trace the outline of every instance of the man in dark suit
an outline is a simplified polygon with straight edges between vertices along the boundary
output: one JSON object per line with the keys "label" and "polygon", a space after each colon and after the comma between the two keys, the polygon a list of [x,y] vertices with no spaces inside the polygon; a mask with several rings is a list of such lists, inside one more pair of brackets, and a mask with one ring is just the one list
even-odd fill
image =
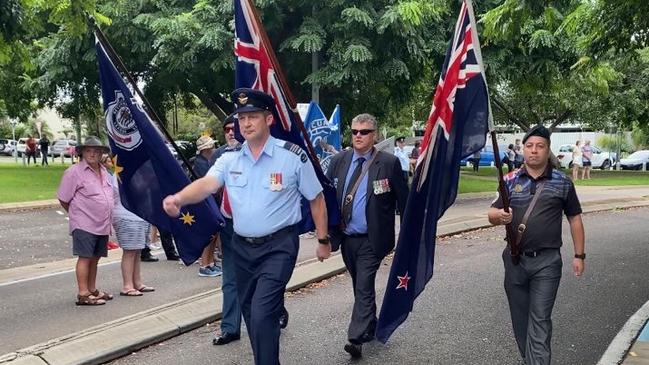
{"label": "man in dark suit", "polygon": [[376,138],[377,124],[376,120],[371,114],[360,114],[352,120],[351,128],[353,149],[339,153],[333,157],[326,174],[336,187],[338,200],[341,205],[341,227],[330,231],[333,248],[341,247],[344,263],[352,278],[355,300],[348,332],[349,343],[345,345],[345,349],[354,359],[362,356],[362,344],[373,340],[376,324],[375,276],[382,260],[395,246],[395,208],[404,211],[408,193],[408,189],[399,160],[394,155],[376,150],[373,146]]}

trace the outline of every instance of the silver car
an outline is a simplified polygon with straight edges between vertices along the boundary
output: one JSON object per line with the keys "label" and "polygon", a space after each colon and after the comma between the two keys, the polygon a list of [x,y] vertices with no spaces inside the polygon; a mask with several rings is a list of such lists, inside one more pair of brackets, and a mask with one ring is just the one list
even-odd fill
{"label": "silver car", "polygon": [[65,139],[58,139],[51,147],[49,152],[52,157],[56,157],[62,154],[66,157],[70,157],[69,151],[70,147],[76,147],[77,143],[75,140]]}

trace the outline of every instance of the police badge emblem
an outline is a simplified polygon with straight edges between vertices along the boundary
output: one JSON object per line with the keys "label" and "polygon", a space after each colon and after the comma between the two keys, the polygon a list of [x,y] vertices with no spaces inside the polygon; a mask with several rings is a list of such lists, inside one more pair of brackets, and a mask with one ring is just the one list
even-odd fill
{"label": "police badge emblem", "polygon": [[514,187],[514,192],[518,193],[522,192],[523,189],[521,184],[516,184]]}
{"label": "police badge emblem", "polygon": [[[131,151],[138,147],[142,141],[141,135],[133,118],[131,109],[124,96],[120,90],[116,90],[114,100],[108,104],[105,113],[106,124],[108,132],[116,145],[124,150]],[[133,105],[138,106],[135,100],[132,99]]]}
{"label": "police badge emblem", "polygon": [[283,189],[282,182],[282,173],[271,173],[270,176],[270,190],[273,191],[280,191]]}

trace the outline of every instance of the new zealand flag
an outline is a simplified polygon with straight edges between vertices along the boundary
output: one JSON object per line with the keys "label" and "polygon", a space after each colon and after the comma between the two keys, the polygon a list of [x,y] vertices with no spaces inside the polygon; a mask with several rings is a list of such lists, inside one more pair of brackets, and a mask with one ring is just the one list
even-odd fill
{"label": "new zealand flag", "polygon": [[[317,156],[312,156],[306,146],[305,138],[302,134],[303,125],[287,96],[290,91],[285,89],[281,81],[280,69],[275,59],[274,52],[266,37],[262,24],[258,20],[252,2],[248,0],[235,0],[235,54],[237,58],[236,63],[235,88],[245,87],[260,90],[270,95],[274,98],[276,106],[273,112],[275,121],[271,128],[271,134],[276,138],[296,144],[306,151],[311,161],[314,165],[318,164]],[[339,225],[340,217],[335,188],[318,167],[315,171],[322,186],[327,207],[329,226]],[[302,213],[303,221],[301,225],[301,232],[313,230],[314,226],[309,211],[309,204],[302,203]]]}
{"label": "new zealand flag", "polygon": [[437,86],[423,141],[421,154],[418,159],[414,177],[402,223],[378,323],[376,335],[378,340],[385,343],[400,324],[407,318],[415,300],[433,275],[433,270],[437,221],[453,203],[457,194],[460,160],[480,149],[484,146],[491,119],[486,80],[484,74],[474,18],[470,0],[464,0],[454,34],[449,46],[439,82]]}
{"label": "new zealand flag", "polygon": [[119,183],[120,197],[125,208],[162,230],[173,233],[180,257],[186,265],[190,265],[200,257],[204,248],[225,222],[212,198],[207,199],[200,203],[183,207],[179,218],[170,218],[162,209],[162,200],[168,195],[176,193],[190,183],[179,164],[174,158],[147,114],[135,99],[109,57],[103,45],[97,40],[96,47],[106,122],[113,157],[115,172]]}

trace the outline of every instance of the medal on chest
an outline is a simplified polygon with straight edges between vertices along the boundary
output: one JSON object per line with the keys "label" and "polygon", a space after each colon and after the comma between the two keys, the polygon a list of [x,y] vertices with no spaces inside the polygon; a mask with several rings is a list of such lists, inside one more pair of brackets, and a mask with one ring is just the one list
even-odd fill
{"label": "medal on chest", "polygon": [[283,189],[282,180],[282,173],[271,173],[270,176],[270,190],[273,191],[280,191]]}

